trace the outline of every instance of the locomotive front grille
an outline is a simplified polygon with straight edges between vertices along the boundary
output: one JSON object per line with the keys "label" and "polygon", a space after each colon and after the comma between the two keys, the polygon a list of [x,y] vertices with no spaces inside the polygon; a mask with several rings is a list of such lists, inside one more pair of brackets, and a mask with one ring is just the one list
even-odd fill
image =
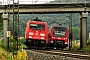
{"label": "locomotive front grille", "polygon": [[35,39],[31,40],[29,38],[28,42],[33,45],[39,45],[46,44],[46,41],[44,40],[33,40]]}
{"label": "locomotive front grille", "polygon": [[40,42],[41,44],[45,44],[47,42],[45,40],[41,40]]}
{"label": "locomotive front grille", "polygon": [[57,45],[57,44],[60,45],[64,45],[65,43],[65,41],[61,40],[54,40],[54,44]]}

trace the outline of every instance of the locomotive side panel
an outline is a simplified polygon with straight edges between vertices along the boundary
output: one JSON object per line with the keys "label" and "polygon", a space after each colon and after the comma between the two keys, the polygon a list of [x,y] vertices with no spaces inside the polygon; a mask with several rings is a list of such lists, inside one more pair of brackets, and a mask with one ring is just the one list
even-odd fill
{"label": "locomotive side panel", "polygon": [[27,39],[29,39],[29,21],[26,25],[25,37]]}

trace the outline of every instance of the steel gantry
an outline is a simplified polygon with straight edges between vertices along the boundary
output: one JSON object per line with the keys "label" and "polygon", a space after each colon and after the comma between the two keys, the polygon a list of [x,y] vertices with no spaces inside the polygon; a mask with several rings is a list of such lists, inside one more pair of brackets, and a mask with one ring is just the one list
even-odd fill
{"label": "steel gantry", "polygon": [[[12,27],[13,26],[12,32],[13,40],[13,45],[10,45],[14,47],[12,48],[13,54],[14,57],[15,50],[18,49],[19,49],[20,44],[19,43],[20,38],[19,40],[20,32],[19,27],[20,29],[19,24],[19,0],[18,1],[17,3],[14,3],[14,0],[13,1],[13,23]],[[4,43],[5,47],[8,47],[9,49],[9,37],[11,37],[11,34],[9,21],[10,17],[9,19],[10,12],[10,8],[11,10],[10,6],[11,8],[10,3],[11,0],[7,0],[7,5],[4,13],[3,14],[3,26],[4,34],[3,32],[4,36],[3,34],[4,38]],[[18,4],[16,7],[15,4]],[[14,9],[18,9],[16,10],[14,10]],[[17,11],[17,15],[16,13]],[[11,47],[10,46],[10,48],[11,48]]]}
{"label": "steel gantry", "polygon": [[[19,48],[20,43],[19,45],[20,37],[19,39],[20,35],[19,20],[19,0],[18,0],[16,4],[14,1],[14,0],[13,1],[13,46],[14,47],[13,50],[13,54],[14,56],[14,51],[15,47],[16,49],[20,49]],[[17,4],[17,6],[14,5]],[[14,10],[14,9],[18,9],[16,10]],[[15,13],[16,11],[17,13],[18,14]]]}

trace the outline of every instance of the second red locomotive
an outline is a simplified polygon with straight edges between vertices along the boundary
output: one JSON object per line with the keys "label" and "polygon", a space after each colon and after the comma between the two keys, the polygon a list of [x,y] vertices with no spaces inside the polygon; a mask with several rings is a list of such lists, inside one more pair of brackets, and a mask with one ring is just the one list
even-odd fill
{"label": "second red locomotive", "polygon": [[49,36],[50,34],[50,47],[51,47],[55,48],[53,47],[59,48],[63,48],[61,49],[68,47],[69,41],[69,35],[70,31],[68,27],[63,24],[53,23],[55,24],[51,26]]}

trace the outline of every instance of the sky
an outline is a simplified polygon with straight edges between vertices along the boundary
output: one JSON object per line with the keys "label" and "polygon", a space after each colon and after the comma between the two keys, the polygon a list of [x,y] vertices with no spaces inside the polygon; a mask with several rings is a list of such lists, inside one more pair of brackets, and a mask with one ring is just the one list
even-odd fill
{"label": "sky", "polygon": [[[41,4],[52,1],[56,1],[54,0],[19,0],[19,5],[20,4]],[[13,0],[0,0],[2,3],[0,3],[0,5],[6,5],[10,3],[11,4],[13,4]],[[15,3],[18,2],[18,0],[14,0]]]}

